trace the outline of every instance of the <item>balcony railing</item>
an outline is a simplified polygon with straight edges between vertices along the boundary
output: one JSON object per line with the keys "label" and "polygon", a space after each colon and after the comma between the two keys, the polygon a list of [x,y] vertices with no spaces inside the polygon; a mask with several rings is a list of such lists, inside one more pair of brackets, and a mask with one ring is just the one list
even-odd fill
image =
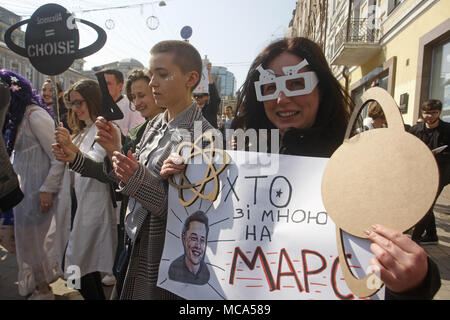
{"label": "balcony railing", "polygon": [[336,35],[335,40],[334,53],[336,53],[344,43],[351,43],[355,44],[360,43],[378,43],[380,36],[380,30],[378,26],[379,24],[379,19],[367,18],[369,19],[354,19],[348,20],[347,24],[343,25]]}

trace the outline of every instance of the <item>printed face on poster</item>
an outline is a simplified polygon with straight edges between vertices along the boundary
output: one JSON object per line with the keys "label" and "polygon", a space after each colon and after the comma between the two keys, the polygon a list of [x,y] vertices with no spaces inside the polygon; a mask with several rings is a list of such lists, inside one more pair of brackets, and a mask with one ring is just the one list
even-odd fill
{"label": "printed face on poster", "polygon": [[[232,160],[218,176],[219,193],[215,201],[211,202],[200,197],[188,207],[184,207],[179,203],[179,190],[169,185],[169,205],[165,246],[159,272],[158,285],[186,299],[294,299],[298,300],[317,299],[359,299],[348,289],[340,268],[336,240],[335,225],[326,212],[321,199],[321,180],[328,159],[234,151],[226,151]],[[372,256],[369,241],[344,234],[344,246],[352,272],[360,279],[370,272],[369,261]],[[215,170],[207,170],[207,164],[189,164],[185,174],[192,183],[206,179],[211,179],[202,192],[205,196],[213,190]],[[185,188],[182,195],[186,201],[199,193]],[[384,299],[384,286],[383,288],[368,299]]]}

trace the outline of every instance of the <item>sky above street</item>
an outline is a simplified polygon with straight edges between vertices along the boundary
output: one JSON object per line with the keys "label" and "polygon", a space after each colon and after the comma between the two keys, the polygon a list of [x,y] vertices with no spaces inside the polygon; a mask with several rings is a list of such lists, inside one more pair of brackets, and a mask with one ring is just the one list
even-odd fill
{"label": "sky above street", "polygon": [[[76,17],[92,22],[100,26],[107,32],[108,40],[104,47],[96,53],[85,58],[85,69],[90,69],[95,66],[128,58],[133,58],[141,62],[144,66],[148,67],[149,51],[153,45],[162,40],[173,39],[181,40],[180,30],[185,26],[192,26],[193,32],[189,42],[197,48],[203,58],[207,56],[212,64],[227,67],[236,77],[237,89],[242,85],[251,63],[258,53],[269,43],[284,36],[296,5],[297,0],[165,0],[167,6],[159,7],[159,1],[132,0],[122,1],[89,0],[53,1],[32,0],[8,1],[0,0],[1,6],[27,19],[42,5],[50,2],[59,4],[74,13]],[[80,49],[95,41],[96,33],[90,28],[81,24],[79,28],[80,32]],[[111,7],[123,7],[117,9]]]}

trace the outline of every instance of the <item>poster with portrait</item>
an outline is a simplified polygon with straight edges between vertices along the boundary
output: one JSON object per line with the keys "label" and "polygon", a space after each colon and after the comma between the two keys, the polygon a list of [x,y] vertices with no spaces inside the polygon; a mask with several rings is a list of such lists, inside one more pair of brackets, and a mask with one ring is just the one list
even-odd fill
{"label": "poster with portrait", "polygon": [[[179,189],[169,185],[169,205],[165,245],[159,271],[158,286],[168,290],[186,299],[235,299],[239,300],[290,299],[302,300],[317,299],[359,299],[348,289],[339,265],[335,226],[325,210],[321,198],[321,179],[328,159],[236,151],[226,151],[231,160],[222,172],[216,174],[217,167],[209,167],[205,164],[190,164],[186,170],[187,182],[209,181],[200,193],[207,195],[214,191],[214,182],[219,182],[218,197],[212,202],[199,196],[201,187]],[[372,256],[369,247],[369,241],[344,234],[345,251],[353,273],[360,278],[370,273],[369,261]],[[183,206],[180,202],[180,189],[184,200],[195,199],[191,205]],[[377,294],[365,299],[384,299],[383,287]]]}

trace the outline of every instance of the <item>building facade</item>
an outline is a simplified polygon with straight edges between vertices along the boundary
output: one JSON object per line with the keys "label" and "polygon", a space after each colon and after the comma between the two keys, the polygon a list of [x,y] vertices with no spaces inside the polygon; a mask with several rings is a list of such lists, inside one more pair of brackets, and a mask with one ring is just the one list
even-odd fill
{"label": "building facade", "polygon": [[321,0],[301,0],[297,2],[297,6],[293,13],[293,17],[289,23],[289,27],[286,33],[288,37],[299,35],[310,39],[319,44],[322,48],[326,48],[327,14],[327,9],[328,11],[327,1]]}
{"label": "building facade", "polygon": [[236,82],[234,74],[228,71],[226,67],[218,66],[212,66],[211,71],[214,81],[216,85],[221,96],[234,96],[235,90]]}
{"label": "building facade", "polygon": [[[326,5],[327,19],[326,37],[324,51],[335,75],[357,101],[363,92],[375,84],[387,90],[398,104],[405,123],[411,125],[416,123],[420,110],[420,104],[427,99],[440,99],[443,103],[443,113],[442,118],[446,121],[450,121],[450,17],[450,1],[443,0],[321,0]],[[314,1],[298,0],[297,11],[305,3]],[[300,36],[305,35],[297,32],[295,35]]]}
{"label": "building facade", "polygon": [[142,63],[135,59],[131,58],[126,58],[128,59],[122,59],[122,60],[109,63],[102,65],[96,66],[92,68],[92,71],[84,71],[88,74],[95,78],[95,72],[106,69],[113,69],[118,70],[122,72],[124,77],[124,82],[133,69],[144,69],[144,65]]}

